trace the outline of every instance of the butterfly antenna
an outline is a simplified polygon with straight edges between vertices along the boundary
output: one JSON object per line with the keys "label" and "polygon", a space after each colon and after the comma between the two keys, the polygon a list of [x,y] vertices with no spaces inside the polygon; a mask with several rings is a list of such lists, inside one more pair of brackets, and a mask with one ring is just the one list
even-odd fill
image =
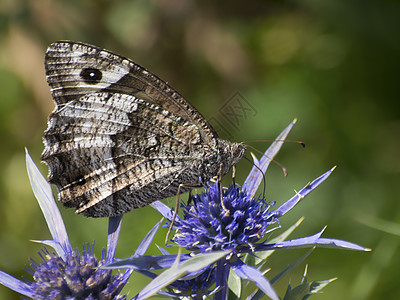
{"label": "butterfly antenna", "polygon": [[288,175],[286,167],[285,167],[280,163],[274,159],[268,157],[262,152],[256,148],[250,145],[248,145],[246,146],[252,149],[256,152],[270,159],[271,161],[272,162],[279,166],[282,170],[284,174],[285,178]]}
{"label": "butterfly antenna", "polygon": [[300,144],[304,149],[306,146],[306,145],[303,141],[299,140],[288,140],[285,139],[281,140],[247,140],[242,142],[248,145],[247,143],[254,142],[288,142]]}
{"label": "butterfly antenna", "polygon": [[261,168],[254,164],[254,162],[250,160],[250,159],[245,156],[243,157],[252,164],[253,164],[254,167],[259,170],[262,175],[263,179],[263,192],[262,194],[263,198],[265,197],[266,187],[266,181],[265,174],[262,170]]}

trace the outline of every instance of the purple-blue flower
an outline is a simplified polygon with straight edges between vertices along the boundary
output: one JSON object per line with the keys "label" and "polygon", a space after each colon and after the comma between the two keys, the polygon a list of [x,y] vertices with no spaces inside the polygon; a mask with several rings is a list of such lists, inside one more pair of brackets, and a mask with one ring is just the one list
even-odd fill
{"label": "purple-blue flower", "polygon": [[131,274],[132,270],[127,270],[123,273],[113,275],[111,270],[101,268],[102,265],[113,262],[121,224],[121,218],[109,218],[109,229],[107,251],[104,251],[100,260],[93,255],[93,248],[85,244],[81,253],[72,248],[60,213],[53,197],[50,186],[40,173],[27,152],[26,159],[29,178],[35,195],[44,215],[53,239],[38,242],[52,247],[55,251],[50,251],[45,248],[39,253],[40,261],[31,259],[31,263],[27,271],[34,277],[32,282],[20,280],[0,270],[0,283],[26,297],[36,299],[126,299],[126,296],[120,294]]}
{"label": "purple-blue flower", "polygon": [[[295,122],[293,122],[278,136],[259,161],[254,157],[254,166],[241,188],[231,186],[221,194],[219,183],[205,187],[205,192],[191,198],[192,205],[182,205],[183,217],[177,216],[174,224],[175,234],[172,240],[176,245],[189,250],[188,254],[173,255],[161,248],[162,255],[146,256],[141,253],[136,253],[130,258],[107,265],[105,268],[126,268],[134,270],[154,279],[135,296],[137,300],[146,299],[156,293],[182,299],[205,299],[213,295],[214,300],[225,300],[228,294],[228,282],[235,282],[229,286],[233,288],[243,285],[238,280],[249,280],[254,282],[258,289],[253,292],[251,299],[259,299],[264,295],[276,300],[281,299],[271,286],[310,254],[310,250],[295,262],[287,266],[276,276],[269,280],[264,276],[264,272],[260,269],[262,261],[273,251],[286,248],[313,248],[318,247],[347,249],[365,251],[369,249],[345,241],[321,237],[324,229],[311,236],[290,240],[284,240],[301,223],[298,222],[279,236],[271,239],[269,233],[280,228],[279,218],[288,212],[332,173],[333,168],[307,184],[290,199],[278,207],[274,207],[275,203],[271,203],[260,197],[254,197],[257,189],[269,164],[279,150]],[[171,222],[173,215],[171,209],[159,201],[150,204]],[[309,297],[317,289],[307,289],[302,299]],[[234,291],[236,298],[241,298],[239,287]],[[153,270],[166,269],[158,276]],[[252,264],[248,261],[257,261],[258,259],[261,263]]]}
{"label": "purple-blue flower", "polygon": [[[230,186],[221,194],[221,189],[218,183],[205,187],[205,192],[192,197],[190,205],[180,205],[183,212],[183,218],[177,217],[174,224],[175,234],[172,240],[175,244],[188,250],[194,255],[198,253],[211,253],[217,250],[229,251],[228,255],[216,262],[216,285],[218,289],[214,299],[225,299],[228,289],[228,274],[233,270],[239,278],[253,281],[262,292],[272,299],[279,299],[270,282],[258,268],[245,264],[244,255],[250,253],[257,257],[261,251],[289,248],[323,247],[347,249],[366,251],[368,249],[352,243],[340,240],[321,237],[324,229],[314,235],[287,241],[283,240],[268,240],[267,233],[280,227],[279,218],[288,212],[332,173],[333,168],[305,186],[290,199],[277,208],[273,207],[275,203],[268,202],[261,197],[256,198],[255,194],[264,174],[270,163],[279,150],[295,122],[293,122],[282,132],[258,161],[253,155],[254,165],[241,188]],[[171,220],[171,213],[169,208],[158,202],[152,205],[169,220]]]}
{"label": "purple-blue flower", "polygon": [[81,255],[76,249],[67,254],[64,259],[55,253],[50,253],[47,249],[43,249],[40,254],[42,262],[38,263],[33,260],[28,272],[32,274],[34,281],[29,284],[34,299],[62,299],[67,296],[73,299],[126,299],[126,297],[120,294],[129,276],[122,274],[112,275],[111,270],[104,270],[99,267],[105,264],[106,259],[104,251],[102,260],[98,260],[93,253],[93,248],[89,248],[86,244]]}
{"label": "purple-blue flower", "polygon": [[215,285],[216,277],[216,271],[215,267],[210,266],[200,272],[200,274],[194,277],[192,276],[186,280],[184,277],[177,280],[166,286],[167,291],[159,291],[158,294],[166,296],[173,298],[188,299],[205,299],[214,293],[215,289],[211,288]]}
{"label": "purple-blue flower", "polygon": [[254,246],[266,233],[279,226],[277,215],[270,208],[276,203],[268,203],[262,198],[255,199],[245,192],[231,185],[223,194],[222,198],[223,206],[222,204],[219,184],[214,184],[206,188],[206,192],[193,196],[190,202],[195,204],[187,206],[182,205],[183,217],[176,220],[175,225],[177,232],[173,238],[173,242],[186,249],[192,251],[198,251],[203,253],[218,250],[229,250],[237,253],[241,253],[254,251]]}
{"label": "purple-blue flower", "polygon": [[180,293],[175,295],[184,296],[190,296],[194,298],[201,297],[205,295],[209,295],[211,291],[210,292],[211,287],[214,283],[216,278],[216,271],[214,267],[209,267],[197,276],[191,279],[181,279],[176,281],[172,283],[169,287],[173,288],[175,291],[179,291]]}

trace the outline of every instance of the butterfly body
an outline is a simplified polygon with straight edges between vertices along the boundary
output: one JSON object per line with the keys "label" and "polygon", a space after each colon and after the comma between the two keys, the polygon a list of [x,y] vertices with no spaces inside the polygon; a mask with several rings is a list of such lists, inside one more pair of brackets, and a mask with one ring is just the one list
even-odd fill
{"label": "butterfly body", "polygon": [[133,209],[145,206],[153,201],[176,195],[181,184],[181,193],[190,189],[186,185],[193,185],[204,182],[217,175],[225,175],[243,156],[246,149],[244,145],[219,139],[213,128],[195,108],[167,84],[156,76],[132,61],[103,49],[77,42],[62,41],[51,44],[46,53],[45,64],[47,78],[56,107],[49,117],[48,127],[44,135],[45,148],[41,159],[48,164],[50,170],[49,181],[57,186],[60,200],[65,206],[75,208],[77,212],[90,217],[107,217],[121,215]]}

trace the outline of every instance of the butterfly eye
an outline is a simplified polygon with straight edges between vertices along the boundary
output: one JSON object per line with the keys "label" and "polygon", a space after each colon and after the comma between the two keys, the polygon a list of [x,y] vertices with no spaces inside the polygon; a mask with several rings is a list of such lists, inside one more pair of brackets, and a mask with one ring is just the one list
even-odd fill
{"label": "butterfly eye", "polygon": [[80,75],[84,82],[88,84],[97,84],[102,78],[102,73],[100,70],[93,68],[85,68],[81,71]]}

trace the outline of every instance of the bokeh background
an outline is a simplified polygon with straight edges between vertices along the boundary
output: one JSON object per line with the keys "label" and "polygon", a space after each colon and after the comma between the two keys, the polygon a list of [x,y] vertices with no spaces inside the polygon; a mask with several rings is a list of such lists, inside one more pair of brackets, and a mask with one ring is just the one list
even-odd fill
{"label": "bokeh background", "polygon": [[[283,1],[279,0],[225,1],[159,0],[100,0],[0,0],[0,269],[20,278],[29,276],[23,269],[31,257],[37,260],[40,246],[29,241],[33,239],[48,239],[50,235],[29,185],[25,168],[24,147],[28,148],[34,160],[39,164],[43,147],[41,139],[53,103],[45,80],[43,60],[46,47],[55,40],[66,39],[89,42],[129,57],[166,80],[192,103],[209,119],[220,121],[225,130],[220,136],[236,141],[275,138],[295,117],[299,120],[289,138],[305,141],[305,150],[295,143],[286,143],[276,160],[288,170],[288,177],[283,176],[281,167],[273,163],[266,175],[266,198],[282,203],[301,187],[333,166],[338,166],[333,175],[282,220],[282,227],[291,225],[303,215],[306,219],[292,237],[311,235],[328,225],[324,236],[348,240],[374,249],[368,253],[322,249],[315,250],[307,260],[309,280],[339,278],[313,299],[400,299],[399,279],[400,271],[399,236],[372,228],[378,219],[391,222],[386,227],[395,231],[400,218],[399,186],[400,182],[400,113],[398,104],[400,92],[400,2],[395,0]],[[106,241],[107,221],[75,216],[73,211],[61,208],[73,246],[81,249],[83,243],[96,241],[95,251],[99,257]],[[125,215],[117,253],[121,258],[130,256],[147,231],[161,218],[151,207]],[[273,255],[268,264],[272,269],[269,278],[305,253],[305,249],[282,251]],[[305,266],[304,263],[275,287],[282,297],[289,281],[294,285],[298,284]],[[134,273],[126,290],[132,298],[148,280]],[[238,183],[242,182],[251,166],[245,159],[238,166]],[[0,299],[19,299],[18,295],[0,286]],[[262,152],[267,146],[268,142],[248,142]],[[235,124],[229,123],[228,110],[238,115]],[[157,243],[162,246],[166,229],[157,235]],[[234,101],[246,104],[247,110],[239,110]],[[43,174],[47,174],[47,166],[40,164]],[[152,247],[148,254],[158,254],[156,248]],[[174,200],[165,200],[171,206]]]}

